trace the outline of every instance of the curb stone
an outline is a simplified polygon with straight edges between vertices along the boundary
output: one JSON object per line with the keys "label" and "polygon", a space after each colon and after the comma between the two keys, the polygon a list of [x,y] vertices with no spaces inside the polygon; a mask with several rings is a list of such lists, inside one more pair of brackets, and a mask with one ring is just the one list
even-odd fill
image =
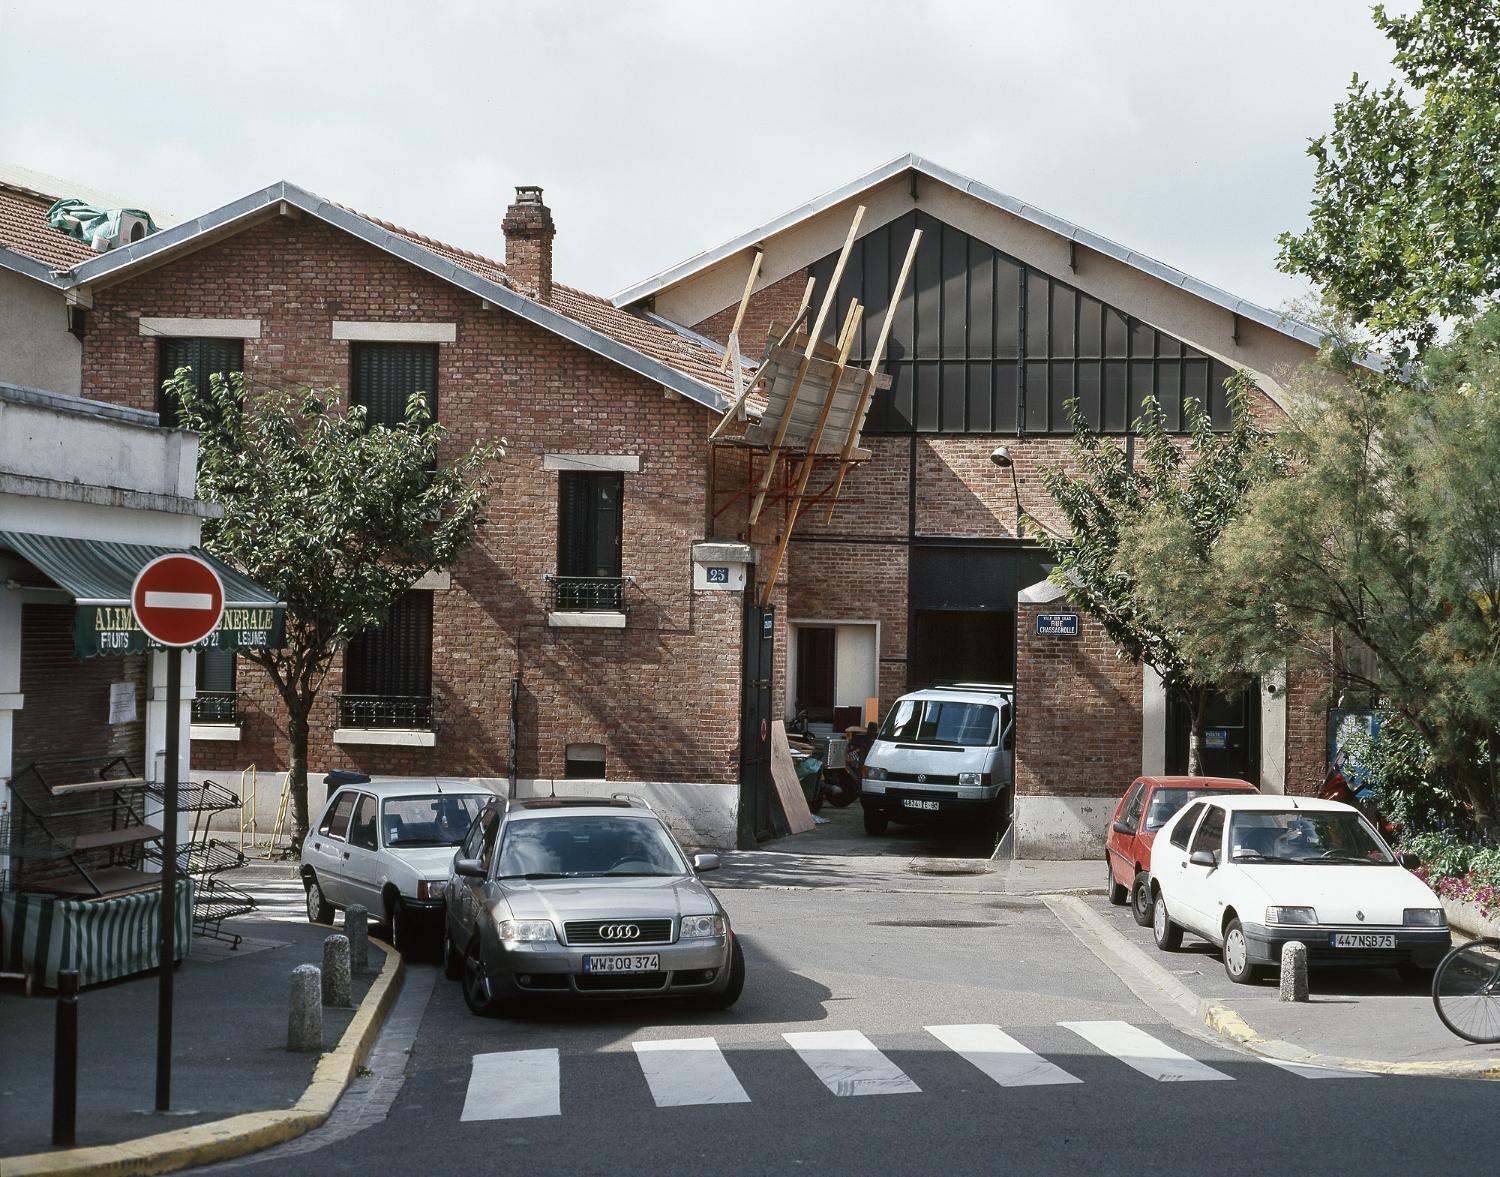
{"label": "curb stone", "polygon": [[1403,1076],[1419,1076],[1479,1080],[1500,1080],[1500,1059],[1428,1061],[1357,1059],[1322,1054],[1295,1043],[1261,1036],[1238,1011],[1222,1003],[1200,998],[1082,901],[1063,894],[1045,901],[1059,921],[1102,961],[1139,999],[1180,1027],[1201,1036],[1205,1028],[1218,1037],[1255,1054],[1281,1061],[1338,1070],[1348,1070]]}
{"label": "curb stone", "polygon": [[336,1046],[321,1056],[309,1083],[295,1105],[285,1110],[250,1112],[186,1128],[110,1144],[0,1158],[0,1173],[5,1177],[129,1177],[159,1174],[242,1156],[305,1134],[325,1122],[371,1049],[400,990],[404,974],[404,961],[392,947],[372,938],[371,942],[385,954],[384,964]]}

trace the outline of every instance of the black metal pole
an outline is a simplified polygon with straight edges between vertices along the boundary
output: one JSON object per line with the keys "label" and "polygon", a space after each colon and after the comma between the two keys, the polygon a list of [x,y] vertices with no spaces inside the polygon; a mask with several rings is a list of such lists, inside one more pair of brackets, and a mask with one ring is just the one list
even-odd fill
{"label": "black metal pole", "polygon": [[155,1106],[158,1113],[170,1110],[173,1007],[173,981],[175,957],[175,919],[177,868],[178,781],[180,758],[180,717],[182,648],[173,648],[167,651],[168,664],[166,702],[167,706],[163,789],[164,795],[158,1017]]}
{"label": "black metal pole", "polygon": [[76,1110],[78,1003],[79,975],[78,970],[61,970],[58,975],[59,993],[55,1017],[52,1143],[58,1147],[71,1147],[75,1144]]}

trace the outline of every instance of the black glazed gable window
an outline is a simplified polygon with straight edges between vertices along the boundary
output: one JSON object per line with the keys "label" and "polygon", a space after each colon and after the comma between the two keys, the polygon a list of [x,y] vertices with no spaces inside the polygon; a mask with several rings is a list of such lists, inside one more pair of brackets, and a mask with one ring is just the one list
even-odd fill
{"label": "black glazed gable window", "polygon": [[[883,323],[892,288],[913,229],[924,230],[912,282],[897,307],[885,365],[893,386],[874,395],[866,433],[1018,434],[1072,432],[1065,402],[1076,397],[1084,419],[1096,432],[1123,433],[1136,419],[1146,395],[1157,396],[1171,432],[1187,430],[1186,401],[1196,399],[1208,409],[1215,428],[1228,428],[1229,415],[1224,383],[1232,374],[1228,366],[926,214],[912,212],[863,236],[857,243],[841,281],[830,333],[842,321],[851,299],[858,297],[867,309],[853,351],[854,362],[864,363]],[[834,254],[810,267],[821,289],[833,272]]]}
{"label": "black glazed gable window", "polygon": [[426,394],[431,420],[438,420],[437,363],[438,347],[434,344],[418,344],[378,342],[351,344],[350,403],[366,406],[368,423],[392,427],[404,421],[407,402],[412,394],[420,392]]}
{"label": "black glazed gable window", "polygon": [[209,390],[211,375],[243,371],[243,341],[238,339],[208,338],[162,338],[158,340],[157,359],[156,408],[162,426],[173,427],[180,425],[180,401],[164,389],[164,385],[181,367],[192,369],[192,381],[197,392],[205,396]]}

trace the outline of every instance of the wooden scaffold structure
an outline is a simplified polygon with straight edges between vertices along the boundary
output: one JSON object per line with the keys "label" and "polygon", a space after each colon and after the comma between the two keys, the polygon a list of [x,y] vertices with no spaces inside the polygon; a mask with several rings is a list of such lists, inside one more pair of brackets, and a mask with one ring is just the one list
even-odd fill
{"label": "wooden scaffold structure", "polygon": [[[850,357],[865,309],[852,299],[831,346],[821,340],[836,303],[838,287],[866,211],[863,205],[857,209],[811,325],[805,323],[814,299],[816,279],[809,277],[797,312],[789,326],[771,328],[762,362],[747,380],[741,370],[738,336],[759,276],[764,253],[757,249],[729,338],[724,362],[734,376],[736,397],[710,436],[711,442],[747,449],[748,530],[756,525],[779,477],[782,484],[783,522],[760,592],[759,605],[767,605],[798,518],[806,507],[825,503],[824,524],[830,523],[849,470],[871,456],[858,444],[875,390],[889,386],[889,378],[879,375],[897,307],[911,275],[922,233],[914,231],[866,367],[851,366]],[[814,473],[821,468],[829,476],[826,485],[810,495]],[[748,411],[752,396],[765,402],[757,420]],[[749,420],[742,434],[728,435],[731,425]]]}

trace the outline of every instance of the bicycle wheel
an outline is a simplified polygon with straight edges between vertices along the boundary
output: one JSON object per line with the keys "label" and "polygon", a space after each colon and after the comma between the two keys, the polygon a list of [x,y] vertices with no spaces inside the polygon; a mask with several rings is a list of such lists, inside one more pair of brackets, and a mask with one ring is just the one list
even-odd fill
{"label": "bicycle wheel", "polygon": [[1500,1042],[1500,939],[1479,939],[1451,950],[1440,964],[1433,980],[1433,1001],[1440,1019],[1454,1034],[1471,1042],[1485,1044]]}

